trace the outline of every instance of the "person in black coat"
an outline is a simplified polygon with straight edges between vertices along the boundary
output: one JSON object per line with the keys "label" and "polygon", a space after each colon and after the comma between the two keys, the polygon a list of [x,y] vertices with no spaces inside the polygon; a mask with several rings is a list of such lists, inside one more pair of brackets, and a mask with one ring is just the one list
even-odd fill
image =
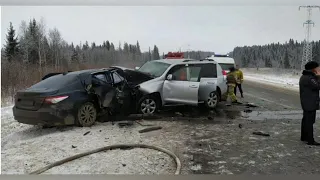
{"label": "person in black coat", "polygon": [[302,75],[299,82],[300,98],[301,104],[303,111],[303,115],[301,127],[301,141],[305,141],[309,145],[314,145],[319,146],[320,144],[314,140],[313,129],[313,124],[315,123],[316,115],[316,111],[319,110],[319,103],[320,77],[319,79],[320,73],[320,68],[318,63],[314,61],[310,61],[305,65],[305,69],[302,73]]}

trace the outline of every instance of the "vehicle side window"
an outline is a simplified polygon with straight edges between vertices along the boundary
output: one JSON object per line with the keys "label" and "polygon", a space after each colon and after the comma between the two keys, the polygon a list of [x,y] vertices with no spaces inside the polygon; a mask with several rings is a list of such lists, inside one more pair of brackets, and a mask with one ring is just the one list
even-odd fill
{"label": "vehicle side window", "polygon": [[112,75],[114,83],[117,84],[123,81],[125,79],[117,73],[115,72],[113,72]]}
{"label": "vehicle side window", "polygon": [[183,65],[177,65],[179,66],[174,66],[169,72],[168,74],[172,74],[172,80],[179,81],[185,81],[189,80],[187,78],[187,66]]}
{"label": "vehicle side window", "polygon": [[189,73],[188,78],[189,76],[188,81],[194,82],[196,82],[200,81],[200,78],[201,66],[197,65],[192,65],[188,67],[188,71]]}
{"label": "vehicle side window", "polygon": [[206,64],[203,64],[201,65],[202,69],[201,67],[200,77],[203,78],[217,78],[217,68],[216,64],[210,63]]}
{"label": "vehicle side window", "polygon": [[95,74],[94,77],[102,81],[107,82],[106,76],[103,74]]}
{"label": "vehicle side window", "polygon": [[106,73],[106,79],[108,83],[112,83],[111,73],[110,75],[110,73]]}
{"label": "vehicle side window", "polygon": [[168,74],[172,74],[172,80],[179,81],[187,81],[198,82],[199,80],[199,76],[201,68],[202,67],[198,65],[194,65],[192,64],[187,66],[183,65],[179,65],[174,67],[170,70]]}

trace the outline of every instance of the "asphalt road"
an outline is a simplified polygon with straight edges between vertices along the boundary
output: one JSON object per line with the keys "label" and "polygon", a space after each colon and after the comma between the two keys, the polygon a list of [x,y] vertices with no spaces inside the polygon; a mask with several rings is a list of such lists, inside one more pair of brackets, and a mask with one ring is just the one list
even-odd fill
{"label": "asphalt road", "polygon": [[[243,85],[243,89],[245,98],[242,100],[255,103],[264,107],[265,110],[270,110],[274,111],[279,110],[281,111],[286,110],[301,110],[300,100],[298,91],[280,87],[255,82],[251,81],[245,81]],[[238,95],[239,97],[239,92]]]}

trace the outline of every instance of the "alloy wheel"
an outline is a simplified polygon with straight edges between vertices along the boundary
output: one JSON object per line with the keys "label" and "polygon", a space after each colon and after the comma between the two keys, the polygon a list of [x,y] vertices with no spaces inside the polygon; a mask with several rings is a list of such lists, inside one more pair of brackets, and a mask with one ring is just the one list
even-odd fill
{"label": "alloy wheel", "polygon": [[140,109],[141,107],[141,112],[144,114],[153,114],[155,112],[156,108],[156,104],[155,100],[151,99],[145,99],[141,104]]}
{"label": "alloy wheel", "polygon": [[93,105],[89,104],[86,104],[82,106],[81,109],[79,109],[78,115],[78,119],[81,125],[84,126],[90,126],[95,122],[97,113],[96,110]]}
{"label": "alloy wheel", "polygon": [[218,102],[218,97],[216,93],[212,92],[211,92],[208,99],[207,103],[210,108],[212,108],[216,107],[216,106]]}

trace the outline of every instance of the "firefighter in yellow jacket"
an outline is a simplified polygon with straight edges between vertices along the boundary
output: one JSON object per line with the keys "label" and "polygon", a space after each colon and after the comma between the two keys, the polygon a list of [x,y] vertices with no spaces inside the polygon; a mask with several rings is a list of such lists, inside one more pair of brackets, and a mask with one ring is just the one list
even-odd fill
{"label": "firefighter in yellow jacket", "polygon": [[244,97],[243,94],[242,86],[243,80],[243,72],[240,70],[238,65],[237,64],[235,72],[237,76],[237,81],[236,85],[234,89],[234,93],[236,96],[237,92],[237,89],[238,87],[242,98]]}
{"label": "firefighter in yellow jacket", "polygon": [[230,98],[232,102],[233,103],[238,103],[236,95],[234,94],[234,90],[236,86],[237,82],[237,75],[234,67],[231,67],[229,70],[231,71],[227,74],[227,78],[228,94],[227,92],[228,98]]}

